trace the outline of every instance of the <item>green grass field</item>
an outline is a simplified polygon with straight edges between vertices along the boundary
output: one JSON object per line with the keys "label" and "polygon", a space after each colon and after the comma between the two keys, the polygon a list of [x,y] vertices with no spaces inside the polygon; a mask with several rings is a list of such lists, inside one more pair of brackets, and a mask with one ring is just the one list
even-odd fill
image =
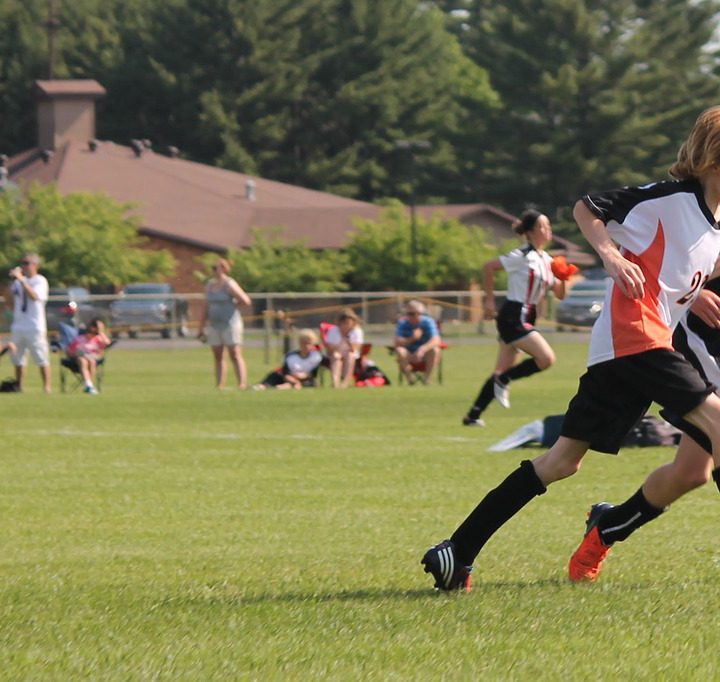
{"label": "green grass field", "polygon": [[[719,604],[718,491],[708,486],[676,504],[671,512],[614,549],[598,584],[576,586],[566,580],[566,562],[580,540],[588,504],[603,499],[618,503],[638,488],[647,472],[674,455],[669,448],[627,450],[618,458],[590,453],[579,476],[554,486],[493,538],[477,561],[471,595],[436,594],[418,562],[427,547],[449,535],[485,492],[536,450],[489,454],[486,447],[529,420],[563,411],[585,363],[583,343],[556,343],[559,364],[548,373],[514,385],[511,410],[490,406],[487,429],[463,429],[459,420],[494,361],[494,346],[456,346],[447,351],[443,386],[261,393],[213,390],[209,350],[112,350],[102,396],[42,394],[34,367],[25,395],[3,395],[0,511],[0,680],[592,680],[718,680],[715,621]],[[252,381],[265,374],[259,350],[247,352]],[[376,360],[394,376],[392,362],[380,351]]]}

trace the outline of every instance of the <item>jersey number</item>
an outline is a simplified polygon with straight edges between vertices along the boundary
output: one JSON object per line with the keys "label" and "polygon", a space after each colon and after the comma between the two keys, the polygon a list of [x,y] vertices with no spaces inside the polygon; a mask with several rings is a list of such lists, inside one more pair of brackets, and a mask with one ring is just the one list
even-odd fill
{"label": "jersey number", "polygon": [[691,283],[690,291],[684,295],[684,296],[677,300],[677,304],[682,305],[695,298],[701,287],[706,283],[709,278],[708,274],[703,277],[702,272],[698,271],[694,273]]}

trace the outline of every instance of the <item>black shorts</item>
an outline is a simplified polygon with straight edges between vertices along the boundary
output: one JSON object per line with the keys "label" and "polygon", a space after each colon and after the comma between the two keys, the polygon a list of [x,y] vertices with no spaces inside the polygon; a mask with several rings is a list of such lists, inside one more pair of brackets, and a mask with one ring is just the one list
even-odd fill
{"label": "black shorts", "polygon": [[496,324],[500,340],[507,344],[510,344],[526,336],[531,332],[535,330],[534,324],[536,319],[536,310],[535,306],[527,306],[522,303],[514,301],[506,301],[501,308],[496,319]]}
{"label": "black shorts", "polygon": [[701,405],[713,389],[681,354],[667,349],[655,349],[649,351],[614,359],[591,366],[580,379],[577,393],[568,406],[561,432],[562,436],[590,443],[590,448],[602,452],[615,454],[619,451],[623,438],[654,402],[680,415],[684,415]]}

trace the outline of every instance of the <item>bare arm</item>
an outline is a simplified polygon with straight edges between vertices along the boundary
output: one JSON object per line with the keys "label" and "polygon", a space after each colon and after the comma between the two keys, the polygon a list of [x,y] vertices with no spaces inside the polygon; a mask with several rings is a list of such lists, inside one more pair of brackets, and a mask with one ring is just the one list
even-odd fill
{"label": "bare arm", "polygon": [[12,270],[16,279],[24,289],[28,297],[35,301],[39,299],[39,295],[32,287],[23,273],[21,268],[17,267]]}
{"label": "bare arm", "polygon": [[553,286],[553,292],[555,296],[558,300],[563,300],[566,295],[566,280],[558,280],[557,277]]}
{"label": "bare arm", "polygon": [[111,341],[106,332],[105,324],[102,320],[98,320],[97,325],[98,335],[100,338],[102,343],[106,346],[110,345]]}
{"label": "bare arm", "polygon": [[204,331],[207,322],[208,310],[208,306],[207,297],[201,302],[200,311],[200,315],[198,323],[198,333],[197,335],[199,339],[203,340],[205,336]]}
{"label": "bare arm", "polygon": [[590,211],[582,200],[578,200],[574,208],[574,217],[581,231],[588,242],[601,258],[605,269],[623,294],[629,298],[642,298],[644,294],[644,286],[645,278],[640,267],[624,258],[608,234],[605,224]]}
{"label": "bare arm", "polygon": [[690,307],[690,311],[696,315],[707,325],[712,328],[720,329],[720,297],[712,291],[704,288]]}
{"label": "bare arm", "polygon": [[234,280],[230,279],[228,282],[228,287],[232,297],[234,298],[237,304],[241,304],[247,306],[251,305],[251,299],[238,283]]}
{"label": "bare arm", "polygon": [[395,339],[395,347],[399,346],[404,347],[408,346],[416,341],[422,337],[422,330],[418,327],[414,327],[410,336],[401,336],[396,334]]}

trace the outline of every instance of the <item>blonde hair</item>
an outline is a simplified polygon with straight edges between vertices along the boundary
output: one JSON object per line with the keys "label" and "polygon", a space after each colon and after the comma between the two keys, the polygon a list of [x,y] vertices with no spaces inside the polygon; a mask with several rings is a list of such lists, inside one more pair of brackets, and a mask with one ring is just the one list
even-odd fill
{"label": "blonde hair", "polygon": [[672,177],[681,180],[693,178],[697,178],[706,173],[714,166],[720,163],[720,106],[714,106],[700,113],[688,137],[679,149],[676,162],[670,167],[669,172]]}
{"label": "blonde hair", "polygon": [[300,342],[304,341],[309,343],[316,344],[318,343],[318,338],[316,333],[311,329],[301,329],[298,334],[298,339]]}

